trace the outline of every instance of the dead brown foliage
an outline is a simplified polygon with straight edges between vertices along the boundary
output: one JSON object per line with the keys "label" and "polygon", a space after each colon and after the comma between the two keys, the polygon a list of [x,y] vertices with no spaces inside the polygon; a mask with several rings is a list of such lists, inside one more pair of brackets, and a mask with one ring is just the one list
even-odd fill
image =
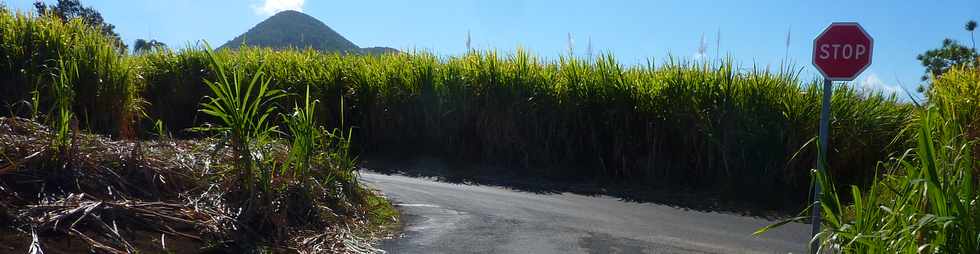
{"label": "dead brown foliage", "polygon": [[211,140],[116,141],[97,135],[75,133],[69,152],[57,152],[49,146],[52,135],[48,128],[29,120],[17,118],[0,118],[0,225],[10,225],[0,229],[0,252],[28,252],[36,250],[52,253],[94,252],[103,253],[165,252],[188,253],[238,253],[264,250],[276,253],[368,253],[377,251],[352,231],[367,224],[350,202],[327,189],[310,190],[290,187],[274,196],[266,197],[276,206],[259,209],[264,215],[262,221],[242,221],[240,214],[242,204],[235,202],[236,187],[218,173],[227,168],[228,155],[215,147]]}

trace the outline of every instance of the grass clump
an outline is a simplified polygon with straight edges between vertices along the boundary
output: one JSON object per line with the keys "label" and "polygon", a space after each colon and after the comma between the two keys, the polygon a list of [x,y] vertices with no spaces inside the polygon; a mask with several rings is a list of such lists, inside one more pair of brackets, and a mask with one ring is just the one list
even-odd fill
{"label": "grass clump", "polygon": [[302,106],[295,105],[292,115],[283,115],[283,120],[288,127],[291,134],[292,143],[287,164],[284,168],[292,170],[283,173],[301,179],[306,179],[310,172],[312,160],[318,143],[323,136],[315,120],[315,108],[318,100],[311,100],[309,92],[309,87],[307,87]]}
{"label": "grass clump", "polygon": [[[359,204],[376,205],[367,203],[364,196],[359,195],[355,172],[355,159],[351,158],[348,134],[338,129],[326,133],[315,121],[315,107],[318,101],[312,100],[308,90],[304,96],[302,106],[296,105],[292,114],[282,117],[282,122],[275,121],[278,108],[275,103],[288,95],[284,91],[271,87],[261,65],[254,73],[247,73],[244,68],[228,65],[212,52],[210,48],[205,48],[217,76],[215,81],[205,80],[215,96],[208,96],[200,111],[219,120],[218,125],[201,127],[200,130],[218,133],[217,139],[224,140],[231,149],[233,160],[230,176],[237,178],[236,185],[242,193],[234,193],[229,197],[244,209],[238,220],[251,223],[257,232],[273,232],[271,240],[276,241],[290,237],[289,228],[301,228],[331,217],[338,218],[337,211],[359,212]],[[277,129],[281,124],[289,127],[288,144],[284,144],[276,137],[282,133]],[[341,207],[326,208],[323,204],[336,204]],[[357,214],[346,214],[341,218]]]}
{"label": "grass clump", "polygon": [[271,121],[276,109],[273,104],[275,100],[286,96],[281,90],[270,89],[269,82],[261,68],[253,74],[247,74],[240,68],[232,68],[230,73],[225,72],[226,66],[207,48],[206,52],[213,67],[217,72],[217,81],[204,80],[214,95],[206,98],[206,102],[202,104],[201,112],[219,119],[218,125],[203,127],[199,130],[219,133],[227,139],[235,158],[235,174],[238,175],[239,183],[245,190],[248,196],[252,196],[257,183],[255,179],[257,175],[267,175],[267,172],[256,172],[256,155],[261,156],[260,151],[253,151],[266,145],[270,142],[270,137],[278,128]]}
{"label": "grass clump", "polygon": [[50,94],[55,98],[53,104],[52,112],[47,115],[54,116],[51,122],[51,126],[55,126],[56,136],[52,145],[55,150],[60,150],[66,153],[68,148],[71,144],[72,122],[74,117],[72,109],[72,103],[75,97],[72,85],[75,78],[78,77],[77,68],[74,62],[67,62],[59,59],[59,70],[55,77],[57,81],[50,86]]}

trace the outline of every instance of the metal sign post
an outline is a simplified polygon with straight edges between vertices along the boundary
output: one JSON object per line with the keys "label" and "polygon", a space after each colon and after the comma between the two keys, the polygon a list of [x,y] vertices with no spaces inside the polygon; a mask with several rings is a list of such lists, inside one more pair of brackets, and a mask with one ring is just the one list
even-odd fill
{"label": "metal sign post", "polygon": [[[818,149],[817,170],[822,173],[826,173],[826,161],[827,149],[829,146],[829,131],[830,111],[833,88],[833,82],[829,79],[824,79],[823,90],[822,108],[819,126],[819,138]],[[814,181],[814,187],[811,225],[812,223],[812,232],[811,237],[815,236],[820,232],[821,220],[821,203],[820,203],[822,192],[820,185]],[[819,248],[819,241],[812,241],[810,248],[812,253],[816,253]]]}
{"label": "metal sign post", "polygon": [[[833,81],[848,81],[853,80],[871,64],[873,49],[873,40],[858,23],[850,22],[834,22],[813,40],[813,64],[824,77],[821,117],[819,125],[819,137],[817,163],[817,170],[825,176],[830,177],[827,173],[827,155],[829,144],[829,129],[831,102],[833,87]],[[812,213],[812,238],[820,232],[821,220],[821,201],[822,191],[818,182],[814,181],[814,187]],[[811,238],[810,253],[817,253],[821,242],[817,239]]]}

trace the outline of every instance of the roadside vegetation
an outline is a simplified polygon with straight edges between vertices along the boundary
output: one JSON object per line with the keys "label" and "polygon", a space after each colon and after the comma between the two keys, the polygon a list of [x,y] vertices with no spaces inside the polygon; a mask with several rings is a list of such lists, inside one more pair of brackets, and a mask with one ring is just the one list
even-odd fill
{"label": "roadside vegetation", "polygon": [[[928,70],[922,80],[928,82],[919,88],[925,95],[925,101],[916,102],[910,120],[896,137],[896,143],[904,150],[882,161],[874,168],[875,176],[869,185],[857,185],[842,183],[824,172],[813,171],[814,184],[818,184],[825,192],[821,199],[820,207],[808,207],[801,215],[759,230],[756,235],[791,221],[810,221],[808,215],[811,209],[821,209],[822,230],[810,240],[818,243],[820,253],[980,253],[980,192],[977,188],[980,183],[980,88],[980,57],[975,48],[963,46],[950,39],[944,39],[941,48],[928,51],[917,57]],[[965,27],[972,37],[977,22],[970,20]]]}
{"label": "roadside vegetation", "polygon": [[[758,69],[741,69],[731,61],[713,64],[670,62],[640,66],[624,66],[610,56],[601,56],[593,61],[566,57],[553,61],[541,60],[521,50],[505,56],[492,51],[472,52],[462,56],[441,57],[422,52],[373,56],[344,55],[297,50],[276,51],[247,47],[236,51],[214,52],[233,65],[252,71],[263,65],[274,87],[298,94],[308,87],[312,95],[320,100],[315,117],[327,127],[352,128],[355,150],[363,154],[432,155],[505,167],[533,176],[596,180],[612,184],[683,189],[724,194],[731,198],[771,208],[798,207],[807,198],[809,175],[815,156],[812,144],[797,154],[799,147],[809,144],[816,130],[821,89],[814,81],[800,81],[792,69],[774,72]],[[835,107],[833,164],[835,177],[847,183],[858,183],[873,176],[876,163],[896,151],[891,144],[909,118],[912,107],[891,96],[838,85],[833,100],[843,107]],[[193,47],[176,51],[155,51],[136,58],[146,85],[142,97],[146,102],[144,126],[159,120],[178,136],[194,136],[184,130],[205,120],[207,116],[188,114],[209,91],[199,85],[213,74],[203,50]],[[295,100],[286,98],[282,104],[293,105]]]}
{"label": "roadside vegetation", "polygon": [[[822,89],[817,80],[800,80],[797,69],[741,68],[732,59],[709,63],[669,61],[627,66],[606,54],[590,60],[568,56],[546,61],[522,50],[504,55],[494,51],[472,51],[460,56],[438,56],[423,52],[351,55],[304,50],[241,49],[212,51],[205,42],[175,51],[162,47],[142,47],[136,56],[119,49],[117,41],[80,20],[0,11],[0,101],[6,110],[0,124],[0,222],[7,222],[0,239],[23,243],[31,248],[71,248],[56,236],[72,236],[103,252],[156,250],[179,245],[237,251],[371,251],[360,239],[397,216],[389,203],[357,183],[357,154],[433,155],[498,165],[535,176],[710,193],[772,209],[798,209],[808,202]],[[823,246],[857,252],[977,252],[976,151],[980,70],[959,66],[932,80],[926,102],[904,103],[895,96],[839,84],[834,88],[828,175],[816,175],[825,190]]]}
{"label": "roadside vegetation", "polygon": [[[980,228],[978,180],[980,173],[980,106],[980,68],[961,66],[954,67],[933,82],[927,93],[928,102],[917,109],[914,119],[903,129],[912,141],[908,150],[882,163],[879,168],[882,174],[877,176],[871,185],[864,187],[836,183],[824,174],[815,173],[815,178],[826,192],[821,201],[824,230],[814,238],[824,250],[832,250],[847,253],[980,253]],[[847,197],[853,202],[842,202],[840,197]],[[805,216],[797,220],[806,220]]]}
{"label": "roadside vegetation", "polygon": [[[962,65],[952,67],[943,75],[934,79],[926,94],[928,100],[915,108],[913,118],[902,130],[903,136],[910,140],[905,151],[881,162],[876,168],[878,173],[870,185],[863,186],[840,184],[824,173],[814,171],[814,180],[825,192],[821,200],[823,230],[813,238],[823,251],[849,253],[980,253],[980,234],[978,178],[980,174],[980,112],[980,68]],[[809,207],[798,217],[758,230],[757,235],[790,221],[808,221]]]}
{"label": "roadside vegetation", "polygon": [[[187,130],[196,134],[196,139],[174,140],[159,120],[154,131],[143,131],[140,125],[147,120],[144,110],[152,107],[142,96],[146,82],[139,59],[119,51],[113,39],[77,19],[66,22],[52,15],[37,17],[0,10],[0,53],[2,60],[2,99],[8,111],[0,120],[0,191],[0,248],[34,253],[91,251],[101,253],[168,252],[241,253],[245,252],[304,253],[343,252],[370,253],[377,251],[370,244],[398,217],[390,203],[357,183],[356,158],[350,150],[350,128],[325,128],[315,117],[317,101],[307,91],[288,92],[270,86],[271,79],[262,68],[248,69],[229,64],[207,47],[202,49],[204,64],[215,73],[197,84],[209,91],[183,114],[208,116]],[[299,102],[292,107],[279,107],[286,97]]]}
{"label": "roadside vegetation", "polygon": [[[210,54],[246,74],[262,72],[270,88],[294,95],[274,99],[280,113],[292,105],[301,104],[307,87],[316,103],[312,114],[320,126],[350,131],[352,147],[358,154],[394,154],[409,156],[420,153],[508,167],[534,176],[597,180],[611,184],[666,188],[712,193],[772,209],[797,209],[807,199],[809,175],[815,156],[813,144],[797,154],[799,148],[812,142],[819,110],[820,89],[816,82],[800,80],[792,68],[775,71],[740,67],[730,60],[717,63],[653,62],[646,65],[624,66],[607,54],[592,60],[570,57],[545,61],[521,50],[505,56],[492,51],[474,51],[461,56],[442,57],[422,52],[375,55],[346,55],[306,50],[274,50],[246,47],[236,51],[218,51]],[[180,139],[207,136],[191,129],[220,120],[213,115],[198,111],[204,99],[215,95],[204,81],[221,79],[204,46],[191,45],[175,52],[161,47],[136,55],[119,54],[104,37],[91,32],[81,23],[6,14],[2,52],[8,59],[0,67],[6,83],[0,99],[17,116],[31,111],[24,99],[29,98],[50,64],[59,54],[80,60],[74,105],[80,128],[117,138],[148,137],[161,131]],[[834,108],[831,164],[835,178],[849,184],[873,177],[876,163],[896,151],[891,144],[911,115],[911,107],[891,95],[836,86]],[[39,111],[49,110],[48,96],[41,94]]]}

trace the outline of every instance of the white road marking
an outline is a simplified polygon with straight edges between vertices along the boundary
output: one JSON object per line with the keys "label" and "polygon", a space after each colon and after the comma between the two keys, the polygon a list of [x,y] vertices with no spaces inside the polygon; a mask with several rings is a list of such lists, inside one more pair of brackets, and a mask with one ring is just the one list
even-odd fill
{"label": "white road marking", "polygon": [[438,208],[441,206],[430,204],[416,204],[403,203],[399,204],[395,204],[396,206],[409,207],[427,207],[434,208]]}

